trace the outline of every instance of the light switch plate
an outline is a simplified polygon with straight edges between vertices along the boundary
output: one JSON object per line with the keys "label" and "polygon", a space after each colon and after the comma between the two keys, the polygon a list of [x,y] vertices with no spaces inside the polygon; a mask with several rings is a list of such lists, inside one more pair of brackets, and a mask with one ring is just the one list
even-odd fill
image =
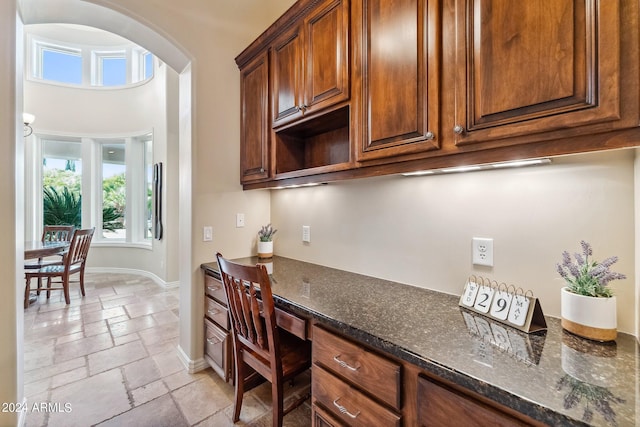
{"label": "light switch plate", "polygon": [[212,235],[213,231],[211,226],[205,226],[203,229],[203,241],[212,241]]}
{"label": "light switch plate", "polygon": [[236,216],[236,228],[240,228],[245,226],[245,217],[244,213],[237,213]]}
{"label": "light switch plate", "polygon": [[302,241],[308,243],[310,243],[310,226],[303,225],[302,228]]}

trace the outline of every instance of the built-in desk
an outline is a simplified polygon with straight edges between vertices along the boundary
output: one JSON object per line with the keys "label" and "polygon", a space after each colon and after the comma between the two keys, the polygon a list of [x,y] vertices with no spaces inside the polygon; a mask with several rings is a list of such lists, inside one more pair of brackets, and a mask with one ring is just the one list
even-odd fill
{"label": "built-in desk", "polygon": [[[455,397],[470,397],[489,405],[493,404],[548,425],[608,425],[629,426],[640,425],[639,346],[634,336],[619,333],[615,345],[598,344],[575,337],[561,330],[559,319],[547,317],[548,330],[541,334],[525,334],[507,328],[508,343],[492,340],[491,330],[496,327],[480,316],[461,310],[456,296],[275,256],[272,261],[272,289],[277,307],[308,319],[319,327],[402,365],[400,404],[403,425],[417,425],[418,411],[429,411],[430,407],[414,397],[422,391],[431,393],[432,379],[447,387],[433,396],[449,400],[448,392]],[[217,263],[202,264],[204,272],[217,272]],[[258,258],[245,258],[234,261],[249,264],[257,264]]]}

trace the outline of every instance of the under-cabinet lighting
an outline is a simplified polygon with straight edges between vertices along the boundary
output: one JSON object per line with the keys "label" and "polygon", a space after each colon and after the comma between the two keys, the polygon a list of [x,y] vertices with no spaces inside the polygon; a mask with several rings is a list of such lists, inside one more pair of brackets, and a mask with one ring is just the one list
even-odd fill
{"label": "under-cabinet lighting", "polygon": [[401,175],[406,176],[420,176],[433,174],[436,172],[433,170],[427,170],[423,171],[419,171],[407,173],[404,173]]}
{"label": "under-cabinet lighting", "polygon": [[441,169],[441,172],[446,173],[452,173],[465,172],[479,170],[481,169],[481,166],[460,166],[462,167],[457,167]]}
{"label": "under-cabinet lighting", "polygon": [[283,186],[273,187],[272,189],[278,190],[283,189],[288,189],[306,187],[310,187],[322,185],[324,185],[327,183],[308,183],[306,184],[296,184]]}
{"label": "under-cabinet lighting", "polygon": [[467,172],[472,171],[493,169],[518,167],[549,164],[552,162],[549,158],[540,158],[538,159],[534,159],[510,161],[493,163],[478,165],[464,166],[440,169],[426,170],[405,173],[401,174],[406,177],[430,175],[446,173]]}

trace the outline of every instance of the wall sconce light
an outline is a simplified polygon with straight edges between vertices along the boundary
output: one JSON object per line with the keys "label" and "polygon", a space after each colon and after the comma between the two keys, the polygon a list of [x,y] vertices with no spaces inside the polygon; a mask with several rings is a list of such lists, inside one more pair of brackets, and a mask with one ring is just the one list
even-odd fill
{"label": "wall sconce light", "polygon": [[33,123],[35,119],[35,115],[28,113],[23,113],[23,119],[24,127],[23,129],[24,133],[24,137],[26,137],[30,136],[33,132],[33,130],[31,126],[31,123]]}

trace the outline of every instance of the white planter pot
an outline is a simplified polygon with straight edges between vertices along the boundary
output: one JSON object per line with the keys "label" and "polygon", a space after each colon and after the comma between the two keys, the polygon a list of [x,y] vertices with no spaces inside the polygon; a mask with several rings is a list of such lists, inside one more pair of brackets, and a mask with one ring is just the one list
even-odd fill
{"label": "white planter pot", "polygon": [[264,242],[262,241],[258,241],[258,257],[261,258],[271,258],[273,255],[273,241]]}
{"label": "white planter pot", "polygon": [[605,298],[601,297],[591,297],[579,295],[571,292],[566,287],[561,289],[561,324],[564,329],[576,335],[586,338],[598,341],[611,341],[616,339],[617,335],[617,312],[616,297]]}

